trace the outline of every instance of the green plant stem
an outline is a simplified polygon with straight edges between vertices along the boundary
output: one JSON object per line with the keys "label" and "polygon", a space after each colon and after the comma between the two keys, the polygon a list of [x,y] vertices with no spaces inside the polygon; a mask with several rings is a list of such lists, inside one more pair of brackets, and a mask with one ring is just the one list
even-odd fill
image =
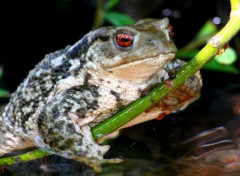
{"label": "green plant stem", "polygon": [[[114,131],[156,103],[162,98],[166,96],[170,92],[178,87],[191,77],[199,70],[208,62],[209,62],[214,55],[216,55],[217,51],[221,48],[239,31],[240,27],[240,0],[230,0],[231,4],[231,11],[230,20],[222,30],[213,37],[203,49],[176,74],[176,78],[167,82],[167,84],[163,83],[159,85],[146,96],[138,100],[107,120],[102,122],[96,126],[92,128],[92,133],[95,138],[99,138]],[[7,165],[17,163],[18,161],[23,162],[42,157],[51,154],[43,151],[36,150],[31,152],[21,155],[15,157],[1,158],[0,161],[0,165]]]}
{"label": "green plant stem", "polygon": [[2,166],[14,164],[22,162],[24,162],[40,158],[42,158],[42,157],[50,155],[51,153],[39,150],[35,150],[30,152],[29,152],[19,155],[10,157],[2,158],[0,160],[0,166]]}

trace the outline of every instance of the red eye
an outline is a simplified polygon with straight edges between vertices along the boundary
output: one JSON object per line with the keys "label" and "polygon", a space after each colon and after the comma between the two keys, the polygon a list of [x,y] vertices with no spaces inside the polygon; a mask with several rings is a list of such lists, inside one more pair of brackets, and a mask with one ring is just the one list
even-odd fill
{"label": "red eye", "polygon": [[133,41],[133,36],[128,34],[117,34],[116,39],[117,44],[121,47],[128,47],[132,45]]}

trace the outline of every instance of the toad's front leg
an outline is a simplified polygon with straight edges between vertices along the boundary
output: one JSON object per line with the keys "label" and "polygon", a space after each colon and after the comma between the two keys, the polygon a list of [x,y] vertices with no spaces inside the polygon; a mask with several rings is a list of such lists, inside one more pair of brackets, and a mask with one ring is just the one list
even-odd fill
{"label": "toad's front leg", "polygon": [[37,142],[40,147],[47,147],[55,153],[64,157],[81,161],[90,166],[99,171],[101,163],[108,162],[118,162],[119,160],[114,159],[106,160],[108,159],[103,159],[103,155],[109,150],[109,145],[101,146],[96,142],[94,140],[89,126],[86,124],[83,126],[79,125],[79,121],[80,121],[84,118],[87,111],[94,111],[95,107],[94,108],[95,98],[93,95],[95,90],[93,86],[83,86],[81,87],[75,87],[62,92],[57,95],[55,95],[53,99],[49,101],[39,113],[38,124],[40,138]]}

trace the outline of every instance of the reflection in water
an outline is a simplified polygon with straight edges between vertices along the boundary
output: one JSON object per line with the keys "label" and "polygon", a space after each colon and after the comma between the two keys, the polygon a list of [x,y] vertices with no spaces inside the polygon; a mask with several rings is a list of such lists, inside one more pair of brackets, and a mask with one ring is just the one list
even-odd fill
{"label": "reflection in water", "polygon": [[225,150],[214,152],[208,155],[206,155],[202,158],[196,160],[192,158],[184,158],[180,159],[175,162],[178,169],[178,173],[177,176],[235,176],[240,174],[240,164],[239,149],[231,149],[229,150]]}
{"label": "reflection in water", "polygon": [[219,165],[215,164],[205,163],[201,161],[197,161],[190,158],[183,158],[185,159],[181,159],[177,161],[176,162],[176,167],[178,171],[177,176],[223,176],[224,174],[224,169]]}
{"label": "reflection in water", "polygon": [[216,175],[220,176],[225,175],[233,175],[240,174],[240,147],[239,143],[240,135],[239,137],[240,128],[239,130],[240,123],[240,119],[238,118],[231,121],[224,127],[220,127],[200,133],[200,134],[183,142],[183,145],[190,145],[194,146],[191,152],[190,157],[180,159],[176,161],[177,166],[183,166],[184,169],[180,169],[180,176],[194,175],[211,176]]}
{"label": "reflection in water", "polygon": [[230,87],[225,90],[220,90],[216,96],[214,103],[210,109],[210,117],[214,119],[220,127],[213,128],[213,129],[202,132],[197,135],[186,140],[181,144],[189,149],[190,149],[189,154],[176,161],[175,162],[178,169],[178,176],[201,176],[233,176],[240,175],[240,85]]}

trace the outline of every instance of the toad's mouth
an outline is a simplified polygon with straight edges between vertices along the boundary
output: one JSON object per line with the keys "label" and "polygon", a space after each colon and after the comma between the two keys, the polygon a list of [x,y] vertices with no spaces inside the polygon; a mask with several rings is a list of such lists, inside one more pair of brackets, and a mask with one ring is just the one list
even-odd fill
{"label": "toad's mouth", "polygon": [[168,58],[171,60],[175,57],[175,52],[171,53],[166,53],[162,54],[154,55],[150,57],[140,58],[142,57],[125,57],[127,58],[115,57],[113,60],[109,61],[108,59],[107,63],[102,62],[102,67],[107,70],[111,70],[111,69],[124,67],[128,66],[137,65],[141,63],[146,63],[151,62],[158,59],[162,60],[163,64]]}
{"label": "toad's mouth", "polygon": [[175,57],[175,53],[170,53],[166,54],[161,54],[157,56],[134,61],[125,63],[120,65],[115,66],[110,68],[104,69],[107,71],[118,77],[128,80],[134,80],[148,78],[162,68],[167,64]]}

